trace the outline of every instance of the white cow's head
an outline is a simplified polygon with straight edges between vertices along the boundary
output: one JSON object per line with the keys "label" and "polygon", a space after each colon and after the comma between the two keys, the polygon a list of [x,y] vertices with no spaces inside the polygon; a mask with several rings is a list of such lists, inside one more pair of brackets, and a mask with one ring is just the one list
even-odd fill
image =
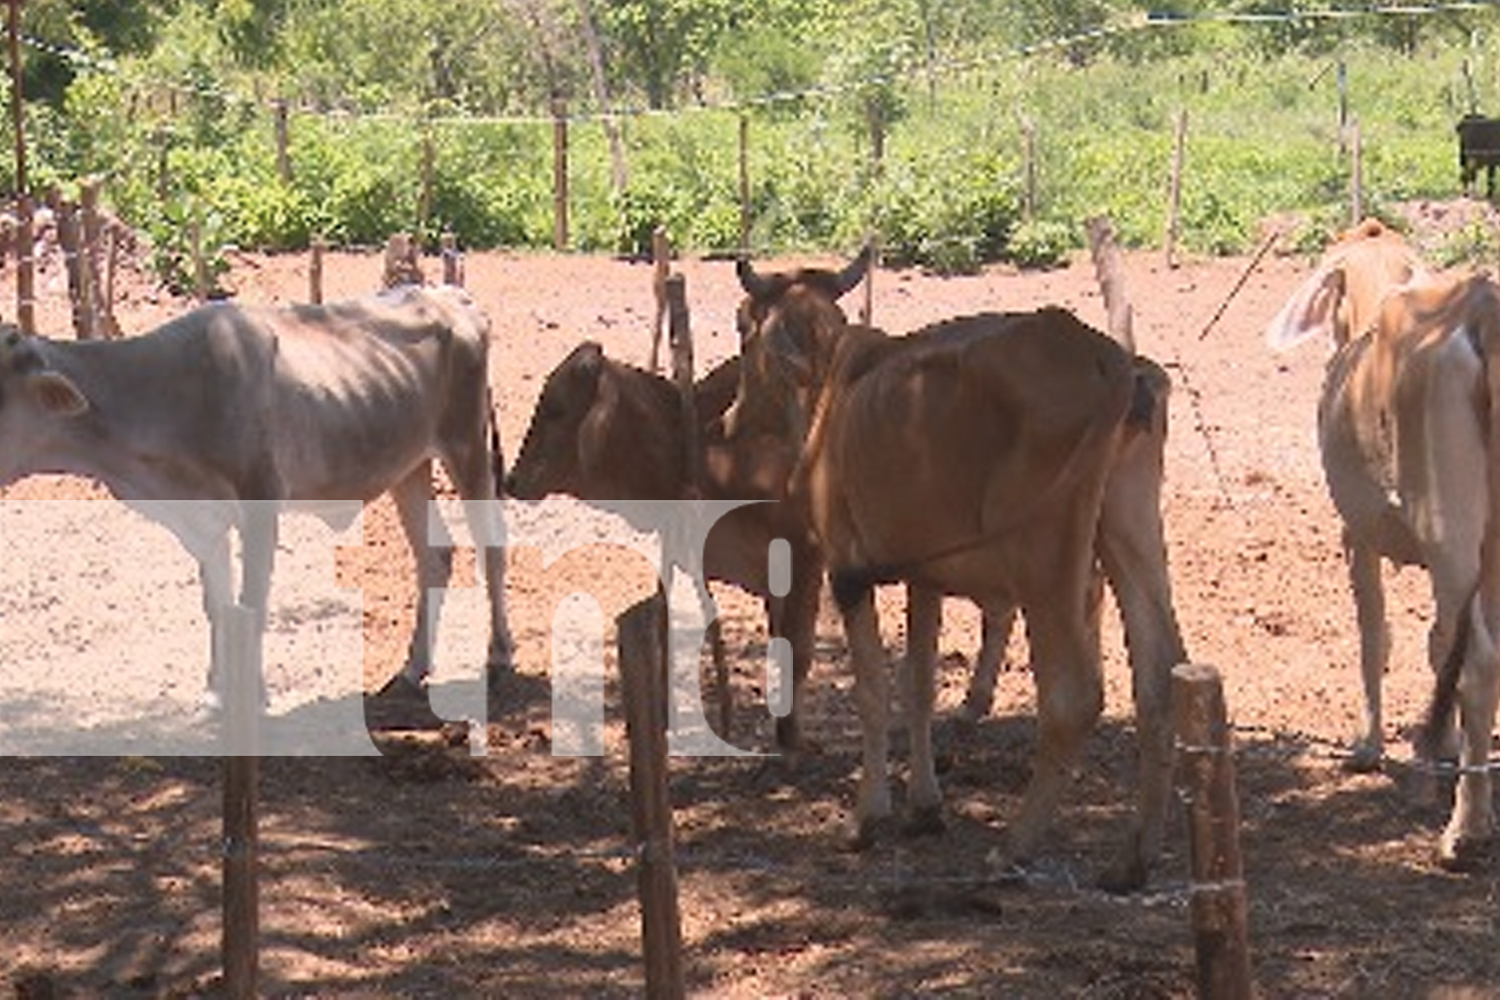
{"label": "white cow's head", "polygon": [[43,458],[58,429],[86,413],[90,407],[86,397],[73,380],[50,365],[43,350],[44,342],[24,335],[13,325],[0,325],[0,485],[8,484],[35,472],[48,471]]}

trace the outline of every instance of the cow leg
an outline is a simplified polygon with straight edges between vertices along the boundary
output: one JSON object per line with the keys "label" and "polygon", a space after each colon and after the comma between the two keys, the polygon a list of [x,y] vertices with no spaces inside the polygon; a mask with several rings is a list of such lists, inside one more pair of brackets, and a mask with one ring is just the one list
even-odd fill
{"label": "cow leg", "polygon": [[1016,617],[1016,611],[1013,605],[984,610],[981,647],[960,712],[961,719],[975,723],[988,716],[992,708],[995,689],[1008,642]]}
{"label": "cow leg", "polygon": [[[242,570],[240,605],[254,611],[256,616],[256,635],[263,635],[267,620],[270,587],[279,535],[279,512],[274,504],[262,501],[253,501],[245,504],[240,526]],[[253,678],[253,687],[258,692],[260,705],[264,706],[268,700],[263,676]],[[222,678],[228,691],[233,685],[228,678]],[[223,648],[222,635],[216,642]]]}
{"label": "cow leg", "polygon": [[923,834],[942,832],[944,826],[941,814],[941,793],[937,778],[933,750],[932,725],[935,697],[935,669],[940,628],[942,593],[910,583],[908,587],[906,669],[901,672],[907,686],[904,693],[910,746],[910,774],[908,796],[910,813],[909,832]]}
{"label": "cow leg", "polygon": [[1384,749],[1382,698],[1383,677],[1388,665],[1390,641],[1379,555],[1373,548],[1356,540],[1345,531],[1345,550],[1360,635],[1360,664],[1365,706],[1363,731],[1355,740],[1347,765],[1349,769],[1362,772],[1378,769],[1382,761]]}
{"label": "cow leg", "polygon": [[1038,742],[1032,775],[1010,837],[1010,862],[1023,863],[1033,857],[1058,807],[1063,792],[1078,761],[1086,737],[1092,731],[1103,708],[1102,665],[1097,641],[1092,640],[1086,610],[1061,594],[1047,594],[1023,606],[1032,651],[1038,703]]}
{"label": "cow leg", "polygon": [[224,642],[223,612],[233,603],[233,591],[229,542],[227,532],[218,537],[207,549],[197,553],[203,610],[210,627],[210,656],[203,701],[206,707],[213,710],[222,709],[225,690],[225,680],[220,669],[227,654]]}
{"label": "cow leg", "polygon": [[810,749],[803,728],[806,682],[811,669],[816,640],[816,628],[820,605],[823,574],[821,558],[812,546],[805,546],[806,551],[793,551],[791,588],[779,602],[779,607],[772,625],[772,632],[787,640],[791,648],[792,662],[791,709],[787,715],[776,721],[776,743],[779,750],[795,752]]}
{"label": "cow leg", "polygon": [[498,495],[498,485],[492,461],[499,462],[498,455],[491,456],[480,435],[480,446],[449,450],[444,459],[444,466],[462,497],[466,521],[478,551],[477,562],[482,568],[490,609],[490,638],[486,664],[493,680],[496,673],[513,669],[514,644],[508,624],[505,589],[506,555]]}
{"label": "cow leg", "polygon": [[425,682],[431,670],[432,630],[436,625],[445,589],[451,576],[453,551],[440,520],[433,518],[431,528],[441,533],[436,547],[429,537],[429,504],[432,498],[431,463],[424,460],[390,490],[402,527],[414,560],[417,589],[416,614],[406,660],[401,670],[387,685],[386,690],[398,682],[417,689]]}
{"label": "cow leg", "polygon": [[1118,466],[1105,499],[1096,547],[1122,618],[1130,666],[1137,727],[1139,766],[1138,810],[1119,856],[1101,878],[1101,885],[1113,891],[1131,891],[1144,885],[1150,870],[1160,856],[1172,784],[1171,672],[1188,658],[1173,606],[1160,504],[1160,466],[1127,453]]}
{"label": "cow leg", "polygon": [[889,745],[890,681],[875,608],[873,588],[867,585],[854,594],[843,592],[836,584],[835,589],[849,646],[854,676],[854,698],[862,729],[862,769],[856,799],[856,827],[852,844],[855,849],[865,849],[875,842],[878,825],[893,813],[887,772]]}

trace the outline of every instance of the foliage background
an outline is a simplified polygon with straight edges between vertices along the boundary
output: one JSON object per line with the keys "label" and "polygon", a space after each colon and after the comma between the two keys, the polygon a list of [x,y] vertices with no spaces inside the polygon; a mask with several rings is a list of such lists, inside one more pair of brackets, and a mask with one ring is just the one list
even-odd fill
{"label": "foliage background", "polygon": [[[467,247],[544,247],[553,244],[553,109],[564,107],[570,121],[570,245],[583,250],[639,254],[657,223],[691,252],[734,252],[741,244],[738,135],[746,122],[753,250],[845,248],[878,231],[887,259],[958,272],[998,258],[1047,265],[1077,245],[1084,217],[1106,211],[1129,246],[1162,241],[1175,120],[1189,122],[1179,243],[1189,252],[1234,253],[1253,246],[1266,216],[1293,214],[1309,247],[1349,215],[1350,124],[1359,122],[1367,212],[1409,199],[1453,197],[1458,187],[1453,122],[1469,109],[1500,111],[1500,14],[1491,5],[1339,9],[1299,2],[1169,0],[1151,11],[1113,0],[766,0],[751,6],[720,0],[87,0],[28,0],[22,13],[30,186],[68,193],[81,177],[101,175],[114,210],[152,238],[165,270],[179,259],[187,223],[198,220],[208,245],[297,250],[319,233],[339,245],[372,244],[403,228],[433,242],[446,227]],[[276,103],[287,106],[289,176],[277,165]],[[1023,121],[1035,126],[1034,204],[1028,205]],[[0,170],[14,190],[14,164]]]}

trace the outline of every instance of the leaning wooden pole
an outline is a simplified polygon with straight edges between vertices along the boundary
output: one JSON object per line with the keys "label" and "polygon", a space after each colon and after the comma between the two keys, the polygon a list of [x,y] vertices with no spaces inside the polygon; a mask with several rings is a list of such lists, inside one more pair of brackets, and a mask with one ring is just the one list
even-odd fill
{"label": "leaning wooden pole", "polygon": [[667,281],[670,274],[670,245],[665,227],[658,226],[653,230],[651,245],[653,268],[653,292],[655,307],[652,331],[652,341],[648,369],[653,373],[660,371],[660,349],[668,307],[667,292]]}
{"label": "leaning wooden pole", "polygon": [[617,619],[619,657],[629,750],[632,829],[637,844],[638,879],[646,985],[645,995],[656,1000],[675,1000],[686,996],[672,813],[668,777],[667,722],[668,676],[665,596],[660,592],[630,608]]}
{"label": "leaning wooden pole", "polygon": [[1240,818],[1230,738],[1220,676],[1215,668],[1187,663],[1174,668],[1172,702],[1182,783],[1188,808],[1192,883],[1191,912],[1197,959],[1198,996],[1204,1000],[1249,1000],[1252,994],[1248,938],[1248,907],[1239,838]]}

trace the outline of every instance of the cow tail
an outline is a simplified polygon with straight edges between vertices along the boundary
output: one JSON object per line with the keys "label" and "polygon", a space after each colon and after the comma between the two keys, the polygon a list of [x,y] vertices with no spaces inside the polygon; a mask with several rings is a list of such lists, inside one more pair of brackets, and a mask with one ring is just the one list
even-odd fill
{"label": "cow tail", "polygon": [[486,390],[486,407],[490,448],[493,493],[496,499],[503,498],[504,460],[499,425],[494,404],[492,391]]}
{"label": "cow tail", "polygon": [[1500,317],[1497,312],[1500,302],[1494,287],[1486,278],[1472,279],[1465,305],[1465,318],[1472,344],[1479,356],[1483,368],[1484,386],[1479,398],[1483,414],[1488,488],[1486,529],[1481,558],[1480,578],[1461,608],[1452,645],[1436,676],[1433,695],[1418,748],[1426,756],[1433,757],[1455,709],[1464,661],[1468,654],[1472,630],[1485,619],[1481,605],[1491,559],[1500,558],[1500,455]]}

